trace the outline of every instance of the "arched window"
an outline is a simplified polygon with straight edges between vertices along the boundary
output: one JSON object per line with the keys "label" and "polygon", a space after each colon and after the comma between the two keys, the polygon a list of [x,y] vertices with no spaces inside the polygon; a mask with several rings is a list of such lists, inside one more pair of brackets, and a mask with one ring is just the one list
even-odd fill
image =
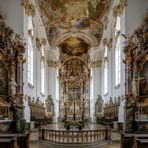
{"label": "arched window", "polygon": [[32,86],[33,84],[33,27],[32,16],[30,16],[32,15],[28,16],[28,56],[27,54],[28,58],[28,81]]}
{"label": "arched window", "polygon": [[104,59],[104,94],[107,94],[108,92],[108,50],[107,46],[105,46]]}
{"label": "arched window", "polygon": [[118,16],[116,21],[115,36],[116,40],[115,51],[115,86],[119,85],[121,81],[121,43],[120,28],[121,30],[120,16]]}
{"label": "arched window", "polygon": [[45,92],[45,61],[44,63],[45,59],[45,52],[44,45],[42,45],[41,48],[41,56],[42,54],[41,63],[41,93],[44,94]]}

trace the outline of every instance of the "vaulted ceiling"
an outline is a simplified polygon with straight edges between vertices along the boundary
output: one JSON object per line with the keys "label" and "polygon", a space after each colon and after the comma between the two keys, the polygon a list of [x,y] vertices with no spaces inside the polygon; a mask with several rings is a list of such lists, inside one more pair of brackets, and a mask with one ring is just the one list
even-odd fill
{"label": "vaulted ceiling", "polygon": [[44,23],[46,30],[48,40],[51,46],[55,46],[54,44],[58,38],[60,36],[66,34],[64,33],[73,32],[74,35],[78,32],[84,34],[85,34],[94,40],[97,40],[97,46],[100,42],[103,34],[103,26],[102,19],[103,17],[107,12],[109,8],[110,2],[112,0],[38,0],[40,8],[42,15],[42,19]]}

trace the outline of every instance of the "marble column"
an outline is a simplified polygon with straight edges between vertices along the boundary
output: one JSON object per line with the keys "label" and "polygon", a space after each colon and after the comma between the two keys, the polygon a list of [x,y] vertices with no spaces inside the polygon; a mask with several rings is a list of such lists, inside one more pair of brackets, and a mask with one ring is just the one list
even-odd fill
{"label": "marble column", "polygon": [[59,90],[60,92],[59,87],[59,70],[57,66],[56,71],[56,84],[55,88],[56,86],[55,95],[55,101],[56,99],[55,108],[55,122],[58,122],[59,112]]}
{"label": "marble column", "polygon": [[49,67],[49,95],[51,95],[53,99],[54,107],[54,123],[56,120],[56,105],[57,107],[56,102],[56,68],[52,67]]}
{"label": "marble column", "polygon": [[91,72],[90,81],[90,117],[92,122],[94,122],[94,73],[93,68],[91,68]]}
{"label": "marble column", "polygon": [[94,84],[94,118],[96,123],[96,118],[95,109],[96,111],[95,106],[96,100],[98,97],[98,95],[101,95],[101,71],[100,66],[98,66],[94,68],[94,81],[95,79]]}

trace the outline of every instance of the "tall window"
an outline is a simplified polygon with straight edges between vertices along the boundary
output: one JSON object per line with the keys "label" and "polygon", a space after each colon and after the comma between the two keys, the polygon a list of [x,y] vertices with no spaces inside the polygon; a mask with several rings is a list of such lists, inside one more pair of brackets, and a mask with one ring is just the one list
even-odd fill
{"label": "tall window", "polygon": [[115,54],[115,86],[119,85],[121,81],[121,38],[119,34],[121,28],[120,17],[121,16],[118,16],[116,22],[115,35],[116,39]]}
{"label": "tall window", "polygon": [[118,86],[116,85],[120,84],[121,80],[121,41],[120,37],[118,37],[115,50],[115,85]]}
{"label": "tall window", "polygon": [[108,92],[108,50],[107,46],[105,46],[104,59],[104,94],[107,94]]}
{"label": "tall window", "polygon": [[32,86],[33,84],[33,29],[32,16],[30,16],[32,15],[28,16],[28,81]]}
{"label": "tall window", "polygon": [[45,59],[45,56],[44,45],[42,45],[41,48],[42,59],[41,60],[41,93],[44,94],[45,92],[45,61],[44,63]]}

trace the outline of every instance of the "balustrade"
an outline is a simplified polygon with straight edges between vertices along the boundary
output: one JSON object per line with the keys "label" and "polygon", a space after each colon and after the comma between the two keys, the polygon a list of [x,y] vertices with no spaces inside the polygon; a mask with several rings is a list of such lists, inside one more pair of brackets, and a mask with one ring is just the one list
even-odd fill
{"label": "balustrade", "polygon": [[76,130],[54,130],[45,128],[41,128],[40,131],[40,140],[48,141],[51,142],[56,143],[54,142],[59,143],[69,144],[72,143],[90,143],[101,142],[106,141],[104,140],[110,141],[111,136],[110,131],[110,130],[111,129],[103,128],[96,130],[84,130],[80,131]]}

